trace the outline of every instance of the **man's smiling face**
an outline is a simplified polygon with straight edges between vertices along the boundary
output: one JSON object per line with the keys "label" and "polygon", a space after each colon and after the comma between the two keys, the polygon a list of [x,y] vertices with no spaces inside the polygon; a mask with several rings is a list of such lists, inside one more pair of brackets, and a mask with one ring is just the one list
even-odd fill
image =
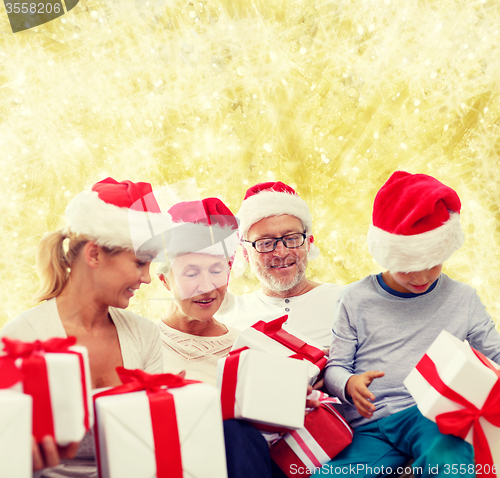
{"label": "man's smiling face", "polygon": [[[281,294],[288,290],[292,296],[294,291],[302,286],[305,280],[305,272],[307,264],[307,254],[309,247],[309,237],[301,247],[290,249],[286,248],[282,242],[278,242],[276,250],[266,253],[259,253],[248,243],[244,248],[244,254],[261,283],[264,293],[273,296],[273,292]],[[280,215],[262,219],[251,227],[245,239],[251,242],[261,239],[272,238],[278,238],[290,234],[304,232],[304,227],[301,221],[293,215]]]}

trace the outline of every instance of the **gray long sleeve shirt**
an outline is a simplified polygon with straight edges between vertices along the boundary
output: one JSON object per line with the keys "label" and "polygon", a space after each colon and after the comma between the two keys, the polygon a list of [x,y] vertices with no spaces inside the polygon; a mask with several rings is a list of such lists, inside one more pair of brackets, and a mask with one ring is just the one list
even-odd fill
{"label": "gray long sleeve shirt", "polygon": [[[427,293],[408,298],[398,297],[385,290],[379,283],[375,275],[367,277],[346,287],[337,302],[333,328],[333,339],[325,374],[326,387],[329,391],[344,400],[346,418],[354,427],[385,417],[414,405],[414,401],[403,383],[404,379],[421,358],[443,328],[460,339],[468,341],[472,347],[480,351],[494,361],[500,364],[500,335],[475,290],[469,286],[441,274],[434,289]],[[372,370],[385,371],[384,376],[373,381],[368,389],[375,395],[376,410],[370,420],[361,417],[350,399],[346,399],[345,388],[348,379],[354,374],[359,374]]]}

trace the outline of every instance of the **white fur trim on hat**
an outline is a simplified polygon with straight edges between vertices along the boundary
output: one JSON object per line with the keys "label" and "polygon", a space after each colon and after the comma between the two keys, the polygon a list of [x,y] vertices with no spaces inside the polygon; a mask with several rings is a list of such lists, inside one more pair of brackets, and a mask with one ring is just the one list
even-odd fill
{"label": "white fur trim on hat", "polygon": [[120,247],[137,252],[141,245],[150,240],[156,235],[167,230],[172,224],[169,216],[161,213],[147,213],[107,203],[101,200],[96,191],[84,191],[75,196],[66,208],[67,230],[78,235],[84,235],[101,246],[111,248]]}
{"label": "white fur trim on hat", "polygon": [[[162,263],[156,267],[156,274],[159,276],[167,274],[171,269],[170,261],[181,255],[192,253],[197,253],[223,257],[229,260],[233,261],[240,242],[238,235],[238,230],[229,226],[223,226],[215,225],[211,226],[200,224],[176,222],[166,236],[166,256],[161,258]],[[185,232],[177,233],[176,229],[183,225],[189,225],[189,237],[186,237]],[[225,239],[219,240],[222,236]]]}
{"label": "white fur trim on hat", "polygon": [[245,238],[250,228],[259,221],[267,217],[283,215],[291,215],[296,217],[301,220],[308,234],[312,234],[312,217],[307,203],[297,195],[284,192],[280,192],[269,190],[265,190],[244,200],[242,205],[236,216],[240,221],[240,237]]}
{"label": "white fur trim on hat", "polygon": [[392,272],[412,272],[426,270],[441,264],[464,244],[464,235],[460,223],[460,215],[452,212],[448,221],[438,228],[417,235],[399,235],[389,233],[377,227],[370,225],[368,233],[368,244],[370,253],[381,266]]}
{"label": "white fur trim on hat", "polygon": [[[228,255],[228,258],[233,258],[235,255],[240,242],[238,235],[238,230],[230,226],[210,225],[195,223],[176,222],[171,229],[167,243],[167,255],[171,258],[190,253],[201,253],[220,256]],[[189,236],[187,237],[183,234],[178,235],[176,229],[180,228],[184,225],[189,226]]]}

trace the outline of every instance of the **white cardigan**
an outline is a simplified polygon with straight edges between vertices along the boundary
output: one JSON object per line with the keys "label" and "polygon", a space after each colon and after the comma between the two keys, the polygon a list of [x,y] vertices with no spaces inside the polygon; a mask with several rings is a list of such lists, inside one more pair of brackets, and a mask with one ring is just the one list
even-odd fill
{"label": "white cardigan", "polygon": [[[163,365],[162,348],[157,326],[151,321],[141,316],[125,310],[110,307],[109,312],[117,331],[124,367],[130,369],[141,369],[151,374],[162,373]],[[67,338],[66,334],[59,315],[55,297],[23,313],[5,325],[0,332],[0,337],[7,337],[28,342],[36,340],[47,340],[54,337]],[[97,478],[92,430],[85,435],[80,445],[77,456],[71,460],[65,460],[58,466],[42,470],[33,474],[33,478],[62,478],[70,476],[74,478]]]}
{"label": "white cardigan", "polygon": [[[161,343],[159,339],[157,326],[151,321],[141,316],[125,310],[110,307],[109,312],[113,322],[116,326],[124,367],[128,369],[141,369],[149,373],[162,373],[163,367]],[[67,336],[58,313],[56,299],[53,298],[29,310],[22,313],[17,317],[6,324],[0,332],[0,337],[6,337],[28,342],[36,340],[45,340],[55,337],[67,338]]]}

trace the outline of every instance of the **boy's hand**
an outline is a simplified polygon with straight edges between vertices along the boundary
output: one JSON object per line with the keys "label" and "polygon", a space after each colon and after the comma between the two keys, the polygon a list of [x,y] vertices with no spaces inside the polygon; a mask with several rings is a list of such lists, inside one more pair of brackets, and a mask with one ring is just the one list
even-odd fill
{"label": "boy's hand", "polygon": [[366,418],[371,418],[375,410],[375,406],[372,402],[375,400],[375,396],[369,391],[368,387],[374,379],[382,377],[385,373],[381,371],[368,371],[358,375],[351,376],[347,382],[346,387],[347,395],[351,397],[355,406],[360,415]]}

